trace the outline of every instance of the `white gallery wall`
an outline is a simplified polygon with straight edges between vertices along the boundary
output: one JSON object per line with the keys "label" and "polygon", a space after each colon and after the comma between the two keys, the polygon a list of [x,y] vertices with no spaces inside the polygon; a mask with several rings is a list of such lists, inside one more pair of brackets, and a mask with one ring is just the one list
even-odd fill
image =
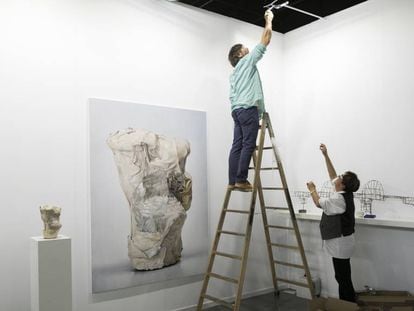
{"label": "white gallery wall", "polygon": [[[359,175],[362,185],[373,179],[381,181],[385,194],[414,197],[414,179],[410,178],[413,171],[414,143],[411,135],[414,129],[414,81],[414,44],[413,27],[414,1],[398,0],[391,3],[381,0],[370,0],[359,5],[287,34],[284,38],[284,100],[281,111],[284,117],[284,142],[286,146],[285,158],[292,188],[306,190],[306,181],[312,178],[319,187],[328,177],[324,162],[318,149],[320,141],[326,143],[338,174],[350,169]],[[390,199],[384,202],[374,201],[374,213],[391,218],[414,217],[414,206],[404,205],[401,200]]]}
{"label": "white gallery wall", "polygon": [[[409,0],[386,1],[382,0],[370,0],[359,5],[287,34],[284,38],[284,76],[283,81],[284,99],[279,112],[283,114],[283,121],[281,142],[290,188],[305,190],[307,180],[314,180],[319,187],[328,179],[324,161],[318,148],[320,142],[326,143],[333,162],[339,174],[349,169],[358,173],[362,185],[372,179],[381,181],[385,194],[414,197],[414,179],[410,177],[414,169],[414,143],[411,137],[414,129],[414,43],[413,28],[414,2]],[[409,259],[414,256],[412,230],[356,225],[356,250],[352,260],[353,277],[355,288],[361,290],[366,285],[376,288],[414,291],[414,280],[410,271]],[[322,278],[322,294],[337,297],[337,286],[334,276],[331,259],[322,252],[317,222],[300,221],[301,230],[313,275]],[[405,204],[399,199],[373,202],[373,212],[380,219],[414,220],[414,206]],[[317,212],[309,200],[306,207],[310,212]],[[360,209],[360,201],[356,199],[356,211]]]}
{"label": "white gallery wall", "polygon": [[[325,164],[318,148],[321,142],[326,143],[333,162],[339,175],[346,170],[356,171],[361,181],[361,186],[373,179],[381,181],[386,195],[414,197],[414,180],[411,176],[414,171],[414,141],[411,136],[414,131],[414,37],[412,31],[414,27],[414,2],[409,0],[386,1],[382,0],[370,0],[364,3],[284,35],[284,75],[283,80],[284,100],[279,111],[283,116],[283,125],[281,131],[281,144],[283,148],[283,156],[290,187],[297,190],[306,190],[306,182],[313,179],[319,188],[328,178]],[[414,291],[414,281],[409,262],[414,255],[413,230],[356,225],[356,250],[352,260],[353,279],[355,288],[361,290],[366,285],[376,288]],[[299,221],[312,275],[320,277],[322,281],[322,291],[323,295],[338,296],[331,258],[323,254],[317,221]],[[414,206],[405,204],[399,198],[373,202],[373,213],[380,219],[394,219],[414,221]],[[319,212],[309,200],[305,206],[311,214]],[[355,199],[356,211],[360,210],[360,201]]]}
{"label": "white gallery wall", "polygon": [[[127,291],[113,294],[115,300],[96,302],[90,296],[90,236],[88,162],[88,98],[98,98],[207,111],[210,227],[214,232],[227,181],[227,156],[232,137],[232,127],[228,99],[228,77],[232,70],[227,60],[227,53],[232,44],[242,42],[252,48],[259,40],[263,29],[214,14],[162,0],[100,0],[42,1],[0,0],[0,7],[0,128],[2,146],[0,154],[0,200],[4,215],[0,221],[2,253],[0,268],[0,310],[11,311],[30,310],[30,283],[29,256],[30,236],[41,235],[42,225],[38,205],[49,203],[62,207],[61,221],[63,225],[60,233],[72,237],[73,271],[73,304],[75,310],[171,310],[196,304],[201,282],[136,296]],[[281,35],[275,33],[272,45],[260,66],[279,69],[271,78],[264,78],[265,89],[280,78]],[[261,267],[248,277],[247,291],[269,288],[268,270]],[[226,297],[233,294],[227,287],[220,293]]]}
{"label": "white gallery wall", "polygon": [[[74,310],[172,310],[194,305],[198,298],[200,282],[135,296],[132,291],[110,294],[119,299],[95,301],[90,295],[90,235],[88,165],[88,131],[87,98],[99,98],[207,111],[208,176],[210,237],[215,230],[227,181],[227,158],[232,136],[232,122],[229,111],[228,94],[228,79],[231,69],[226,59],[229,47],[238,41],[252,48],[259,40],[263,29],[214,14],[162,0],[97,0],[47,1],[0,0],[0,137],[3,144],[0,153],[0,202],[3,208],[0,226],[2,253],[0,268],[0,309],[10,311],[30,310],[29,237],[42,234],[39,205],[47,203],[63,207],[61,233],[72,237]],[[392,5],[383,0],[370,0],[365,3],[282,36],[276,32],[266,55],[259,65],[269,112],[280,136],[281,150],[290,187],[296,190],[304,190],[306,181],[313,178],[318,185],[326,180],[323,162],[318,150],[318,143],[326,142],[339,172],[350,168],[360,174],[362,182],[372,179],[381,180],[387,193],[414,196],[414,181],[411,177],[414,148],[411,138],[414,118],[410,101],[412,97],[414,39],[412,35],[414,4],[409,0],[394,0]],[[245,287],[246,294],[272,287],[259,216],[255,224]],[[392,215],[414,218],[414,208],[394,202]],[[218,284],[215,289],[222,298],[234,293],[229,286]],[[218,268],[229,274],[237,272],[229,263],[222,263]],[[384,271],[391,260],[389,257],[377,262]],[[240,197],[235,199],[240,205],[247,204]],[[330,283],[329,292],[335,293],[334,284]],[[381,206],[384,215],[389,212],[386,206]],[[234,249],[236,243],[224,246]],[[241,221],[231,225],[242,227]],[[378,242],[378,248],[387,246]]]}

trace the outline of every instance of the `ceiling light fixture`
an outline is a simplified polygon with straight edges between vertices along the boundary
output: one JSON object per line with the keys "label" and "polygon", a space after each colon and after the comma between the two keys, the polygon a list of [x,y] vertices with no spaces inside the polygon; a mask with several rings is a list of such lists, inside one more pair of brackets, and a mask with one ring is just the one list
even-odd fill
{"label": "ceiling light fixture", "polygon": [[309,12],[296,8],[289,5],[289,1],[279,4],[277,4],[275,3],[279,0],[274,0],[273,2],[263,7],[270,10],[274,10],[273,9],[277,10],[281,8],[287,8],[304,14],[320,19],[325,19],[322,17]]}

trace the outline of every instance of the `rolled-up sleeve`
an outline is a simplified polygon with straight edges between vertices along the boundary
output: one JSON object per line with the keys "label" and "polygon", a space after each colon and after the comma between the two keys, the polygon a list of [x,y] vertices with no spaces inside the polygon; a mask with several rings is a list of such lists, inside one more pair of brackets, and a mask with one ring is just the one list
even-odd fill
{"label": "rolled-up sleeve", "polygon": [[319,204],[323,210],[325,214],[329,216],[332,215],[343,214],[346,210],[346,205],[344,197],[338,193],[334,193],[330,198],[320,198],[319,200]]}
{"label": "rolled-up sleeve", "polygon": [[255,48],[245,57],[249,57],[247,61],[252,65],[256,65],[256,64],[263,56],[266,51],[266,46],[262,44],[259,44],[255,46]]}

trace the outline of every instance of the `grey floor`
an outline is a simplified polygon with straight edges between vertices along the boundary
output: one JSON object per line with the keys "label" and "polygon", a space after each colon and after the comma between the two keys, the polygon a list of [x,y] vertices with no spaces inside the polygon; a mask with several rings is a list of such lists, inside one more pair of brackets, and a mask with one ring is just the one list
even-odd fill
{"label": "grey floor", "polygon": [[[242,300],[240,311],[304,311],[308,311],[308,300],[298,297],[295,295],[281,292],[279,296],[277,296],[273,293],[266,294]],[[229,309],[221,306],[211,307],[213,308],[204,309],[210,311],[228,311]]]}

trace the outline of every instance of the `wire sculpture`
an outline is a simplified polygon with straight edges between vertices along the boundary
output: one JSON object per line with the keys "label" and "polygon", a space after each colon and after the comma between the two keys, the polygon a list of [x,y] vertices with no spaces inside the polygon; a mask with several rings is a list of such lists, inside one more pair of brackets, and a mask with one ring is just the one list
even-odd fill
{"label": "wire sculpture", "polygon": [[[354,193],[354,197],[360,200],[361,207],[360,207],[364,218],[374,218],[377,216],[372,213],[372,209],[373,201],[384,201],[387,199],[401,199],[404,204],[414,206],[414,197],[401,196],[393,195],[387,195],[384,193],[384,189],[380,181],[376,180],[369,180],[362,188],[361,192]],[[334,192],[331,181],[325,181],[320,189],[321,189],[318,193],[321,198],[327,198],[331,197]],[[305,206],[309,197],[310,197],[309,192],[305,191],[294,191],[294,196],[297,197],[302,207],[298,212],[306,212]]]}
{"label": "wire sculpture", "polygon": [[412,197],[404,197],[403,199],[403,203],[409,205],[413,205],[414,207],[414,198]]}
{"label": "wire sculpture", "polygon": [[356,197],[359,197],[361,204],[361,211],[363,212],[364,218],[374,218],[377,216],[372,213],[372,204],[373,200],[385,201],[385,199],[383,186],[379,181],[375,180],[369,180],[363,187],[361,193]]}
{"label": "wire sculpture", "polygon": [[334,192],[333,186],[331,181],[327,180],[329,181],[325,181],[322,186],[320,191],[318,193],[320,197],[325,198],[330,198],[331,196]]}
{"label": "wire sculpture", "polygon": [[363,196],[367,198],[367,199],[384,201],[385,197],[384,194],[384,190],[382,185],[380,181],[374,180],[369,180],[363,187],[362,192]]}
{"label": "wire sculpture", "polygon": [[307,192],[303,191],[294,191],[294,196],[297,197],[300,203],[301,205],[302,203],[302,208],[297,211],[300,213],[306,213],[305,205],[307,201],[307,200],[310,196],[311,195]]}

